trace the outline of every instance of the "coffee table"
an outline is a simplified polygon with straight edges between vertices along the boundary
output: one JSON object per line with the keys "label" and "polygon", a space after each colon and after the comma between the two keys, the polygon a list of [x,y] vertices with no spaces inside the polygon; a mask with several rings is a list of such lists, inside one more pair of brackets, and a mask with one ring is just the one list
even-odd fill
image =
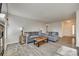
{"label": "coffee table", "polygon": [[39,48],[40,44],[38,43],[45,41],[49,42],[48,41],[48,38],[46,37],[41,37],[43,36],[39,37],[35,37],[34,42],[34,46],[36,43]]}

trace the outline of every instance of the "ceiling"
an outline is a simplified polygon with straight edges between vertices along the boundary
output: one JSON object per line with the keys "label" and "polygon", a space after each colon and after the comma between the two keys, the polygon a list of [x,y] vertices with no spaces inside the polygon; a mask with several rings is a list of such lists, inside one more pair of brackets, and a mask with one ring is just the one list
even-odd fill
{"label": "ceiling", "polygon": [[31,20],[35,20],[44,22],[48,22],[46,23],[60,20],[68,19],[70,17],[74,16],[76,11],[79,9],[79,4],[75,3],[11,3],[9,4],[8,5],[8,10],[10,14],[16,15],[21,17],[28,18]]}

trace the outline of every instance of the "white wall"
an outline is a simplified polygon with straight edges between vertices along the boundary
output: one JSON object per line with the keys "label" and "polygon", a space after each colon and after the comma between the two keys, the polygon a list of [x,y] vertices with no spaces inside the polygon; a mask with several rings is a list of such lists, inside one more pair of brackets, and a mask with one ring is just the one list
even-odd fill
{"label": "white wall", "polygon": [[26,32],[35,31],[40,31],[41,27],[44,33],[45,31],[45,24],[41,22],[33,21],[29,19],[22,18],[17,16],[11,15],[9,15],[8,29],[8,33],[7,31],[8,35],[7,34],[8,38],[7,36],[8,40],[7,38],[7,44],[15,43],[19,41],[20,30],[19,29],[20,27],[24,27],[24,31]]}
{"label": "white wall", "polygon": [[79,47],[79,9],[76,13],[76,46]]}
{"label": "white wall", "polygon": [[62,25],[61,20],[60,22],[56,22],[50,23],[48,27],[48,31],[59,32],[59,35],[61,38],[62,34]]}

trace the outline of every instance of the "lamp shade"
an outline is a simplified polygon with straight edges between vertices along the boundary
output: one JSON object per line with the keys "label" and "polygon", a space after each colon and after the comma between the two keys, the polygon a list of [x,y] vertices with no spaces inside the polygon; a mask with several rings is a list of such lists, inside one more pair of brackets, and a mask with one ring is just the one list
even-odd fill
{"label": "lamp shade", "polygon": [[0,12],[0,17],[1,19],[5,18],[6,15],[1,13]]}
{"label": "lamp shade", "polygon": [[19,28],[21,32],[23,29],[23,27],[22,27]]}

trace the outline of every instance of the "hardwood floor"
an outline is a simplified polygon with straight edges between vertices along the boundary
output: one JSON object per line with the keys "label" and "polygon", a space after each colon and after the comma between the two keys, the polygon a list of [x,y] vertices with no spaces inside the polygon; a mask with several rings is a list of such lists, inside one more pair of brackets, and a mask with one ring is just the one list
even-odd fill
{"label": "hardwood floor", "polygon": [[62,39],[61,37],[59,41],[62,45],[62,43],[70,46],[70,47],[74,47],[75,49],[76,43],[76,38],[71,36],[63,36]]}

